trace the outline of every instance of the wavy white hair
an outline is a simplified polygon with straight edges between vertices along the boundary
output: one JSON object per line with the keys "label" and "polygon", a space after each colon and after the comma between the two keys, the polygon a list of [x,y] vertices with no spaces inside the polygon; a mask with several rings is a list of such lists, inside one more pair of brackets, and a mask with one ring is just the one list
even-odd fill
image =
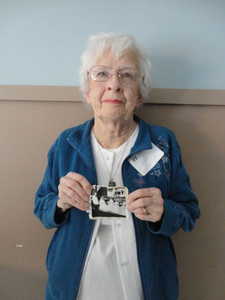
{"label": "wavy white hair", "polygon": [[88,42],[88,46],[86,50],[82,55],[80,59],[81,61],[81,65],[79,71],[79,88],[85,100],[85,95],[89,90],[89,79],[87,75],[89,70],[94,66],[96,60],[100,58],[108,48],[115,56],[118,60],[126,51],[131,50],[135,51],[137,53],[139,62],[139,70],[144,76],[144,81],[140,83],[140,92],[145,102],[148,97],[152,86],[152,80],[153,70],[151,62],[148,60],[146,52],[143,48],[132,35],[121,35],[113,33],[106,33],[102,32],[97,35],[93,35],[89,37]]}

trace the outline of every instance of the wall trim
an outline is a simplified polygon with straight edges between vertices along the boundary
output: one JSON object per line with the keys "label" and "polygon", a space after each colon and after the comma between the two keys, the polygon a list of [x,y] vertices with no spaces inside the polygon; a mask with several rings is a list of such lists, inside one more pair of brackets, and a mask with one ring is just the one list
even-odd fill
{"label": "wall trim", "polygon": [[[82,101],[82,97],[77,86],[42,86],[20,85],[0,85],[0,101],[2,100],[11,101],[9,100],[24,101],[61,101],[80,102]],[[161,104],[169,104],[192,105],[225,105],[225,90],[181,89],[164,89],[156,88],[151,91],[149,99],[146,103]]]}

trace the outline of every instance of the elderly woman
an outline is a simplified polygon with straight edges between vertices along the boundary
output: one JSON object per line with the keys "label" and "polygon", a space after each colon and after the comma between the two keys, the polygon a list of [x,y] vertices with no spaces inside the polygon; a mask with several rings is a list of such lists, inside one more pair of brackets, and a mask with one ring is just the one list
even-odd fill
{"label": "elderly woman", "polygon": [[[180,227],[186,231],[191,231],[199,214],[198,202],[191,188],[188,175],[185,170],[181,160],[180,148],[173,133],[165,128],[147,124],[133,113],[148,96],[151,87],[152,67],[142,48],[132,36],[101,33],[90,38],[88,48],[81,57],[80,80],[80,88],[84,95],[87,103],[93,107],[94,118],[79,126],[64,131],[55,142],[48,153],[48,164],[43,180],[36,194],[34,213],[42,222],[46,228],[57,228],[49,248],[46,264],[49,276],[46,291],[46,300],[72,300],[77,299],[90,300],[137,300],[141,299],[152,300],[162,299],[167,300],[174,300],[178,298],[178,283],[174,250],[170,237],[177,232]],[[127,209],[130,215],[127,220],[100,218],[92,221],[86,212],[89,208],[89,198],[94,184],[109,186],[124,186],[128,188]]]}

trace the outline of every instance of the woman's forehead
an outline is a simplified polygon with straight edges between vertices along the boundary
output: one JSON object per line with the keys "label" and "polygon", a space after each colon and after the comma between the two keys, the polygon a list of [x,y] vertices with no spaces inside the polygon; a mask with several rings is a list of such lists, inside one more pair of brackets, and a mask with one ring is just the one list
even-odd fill
{"label": "woman's forehead", "polygon": [[122,66],[129,66],[134,68],[138,68],[138,56],[136,52],[130,49],[126,51],[118,58],[116,56],[109,48],[102,53],[100,57],[98,57],[95,61],[95,65],[104,65],[111,66],[115,65],[119,67]]}

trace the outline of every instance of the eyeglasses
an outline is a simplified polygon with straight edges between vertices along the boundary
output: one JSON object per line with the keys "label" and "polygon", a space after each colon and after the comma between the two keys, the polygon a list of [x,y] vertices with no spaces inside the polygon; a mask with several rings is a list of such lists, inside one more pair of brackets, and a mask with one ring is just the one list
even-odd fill
{"label": "eyeglasses", "polygon": [[88,73],[88,75],[90,75],[93,80],[100,82],[105,82],[109,81],[112,77],[114,72],[116,72],[121,81],[126,84],[130,85],[134,85],[144,80],[144,76],[141,74],[139,70],[131,68],[128,67],[121,70],[115,71],[106,66],[93,66]]}

